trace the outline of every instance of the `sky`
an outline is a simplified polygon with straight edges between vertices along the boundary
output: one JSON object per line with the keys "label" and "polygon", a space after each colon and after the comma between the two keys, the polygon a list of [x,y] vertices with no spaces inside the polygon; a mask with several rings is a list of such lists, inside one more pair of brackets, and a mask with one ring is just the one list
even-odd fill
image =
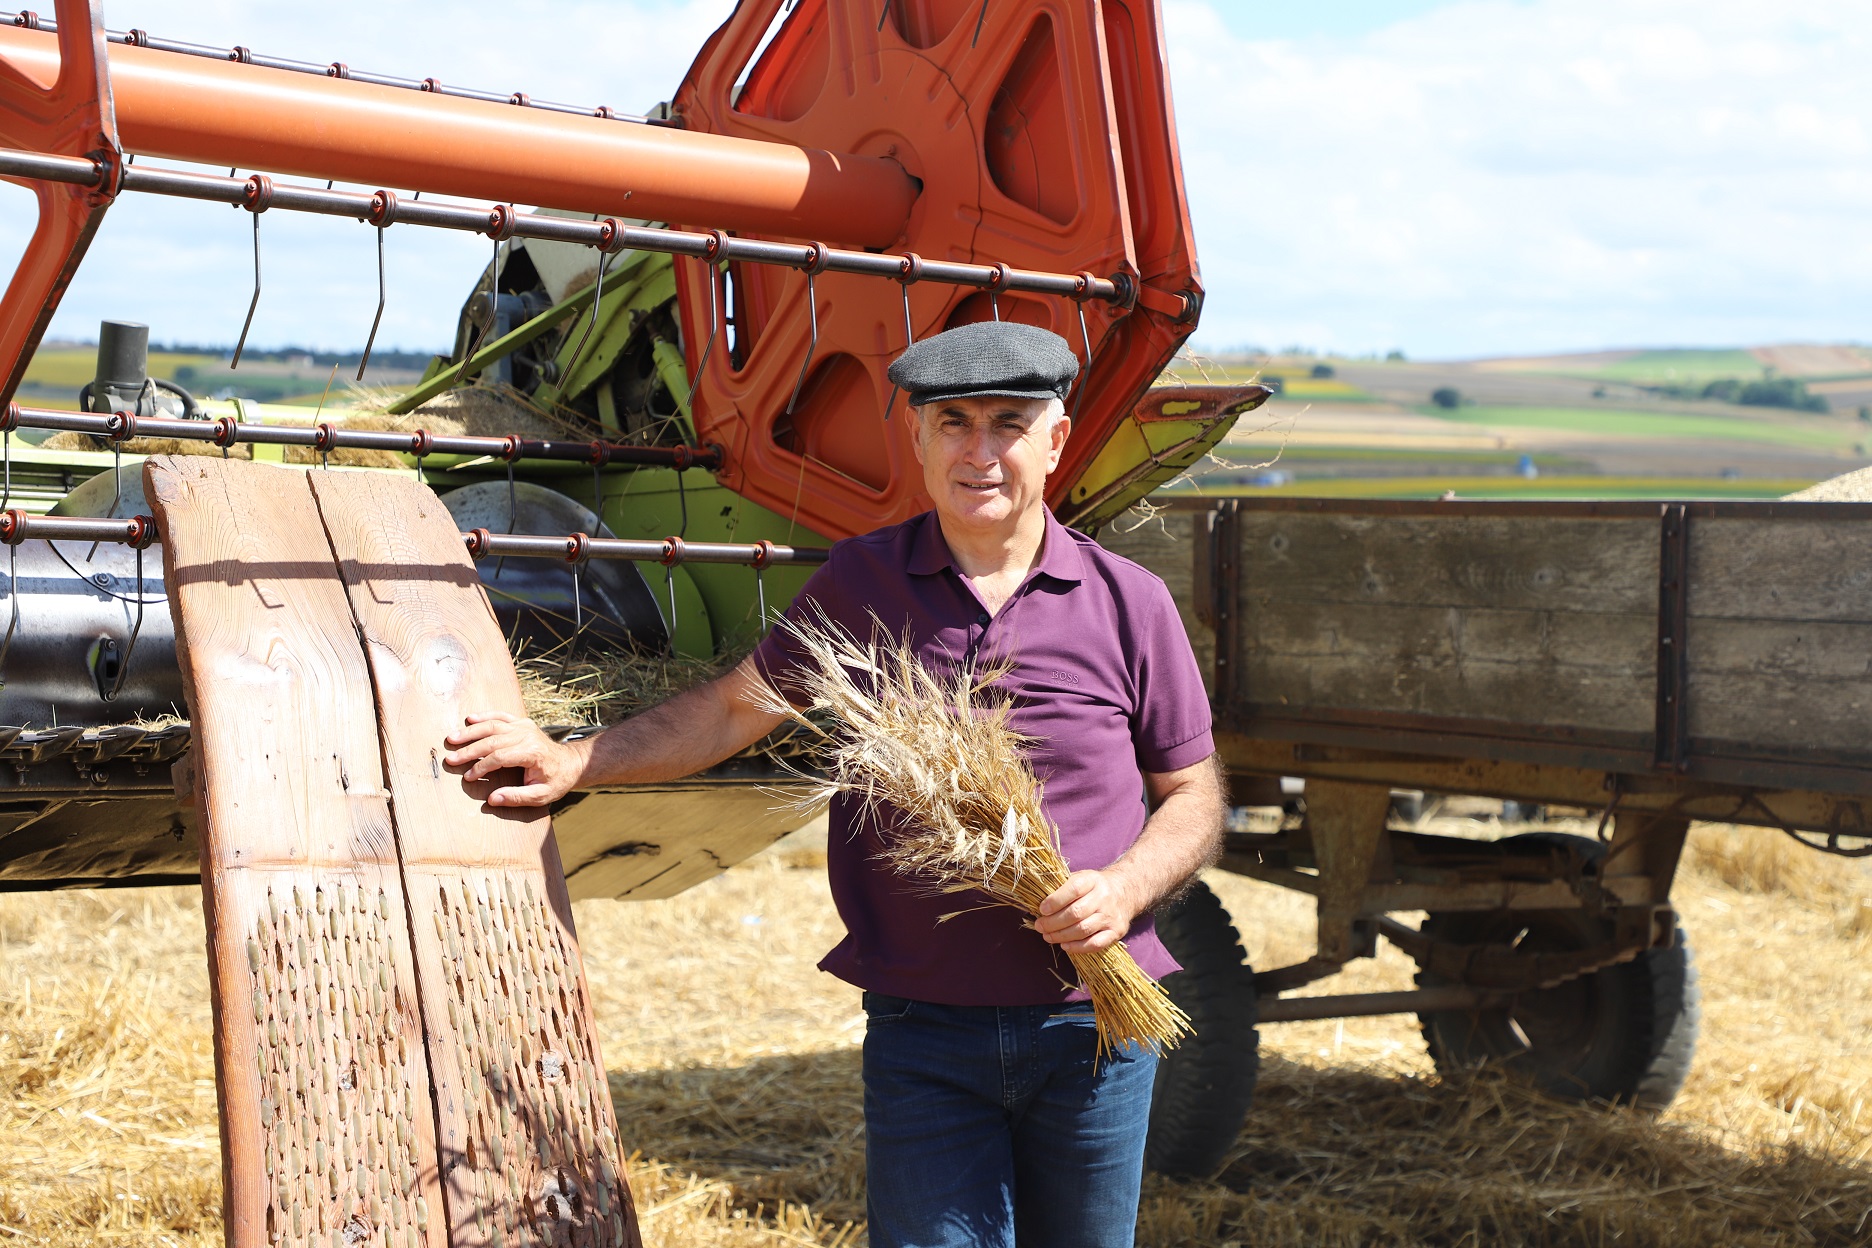
{"label": "sky", "polygon": [[[1845,0],[1163,0],[1181,149],[1208,300],[1196,343],[1211,352],[1246,346],[1452,358],[1634,346],[1872,341],[1872,74],[1872,4]],[[584,103],[639,109],[669,95],[701,43],[732,7],[728,0],[456,0],[448,6],[339,0],[295,6],[215,0],[106,3],[107,22],[187,39]],[[252,288],[250,220],[225,208],[127,195],[111,212],[53,325],[54,335],[88,339],[102,316],[149,321],[157,341],[233,342]],[[377,300],[369,227],[273,212],[262,223],[266,285],[251,339],[257,345],[360,346]],[[412,228],[387,235],[388,299],[380,345],[441,350],[486,253],[486,240]],[[30,196],[0,186],[0,253],[16,254],[31,226]]]}

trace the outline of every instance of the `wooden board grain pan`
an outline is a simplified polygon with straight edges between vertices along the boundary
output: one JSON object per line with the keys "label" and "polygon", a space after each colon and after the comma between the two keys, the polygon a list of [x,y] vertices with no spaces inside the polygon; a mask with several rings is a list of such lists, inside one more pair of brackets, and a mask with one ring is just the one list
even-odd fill
{"label": "wooden board grain pan", "polygon": [[427,488],[373,474],[323,474],[194,457],[150,460],[145,477],[158,514],[196,736],[231,1244],[636,1245],[638,1240],[562,876],[544,812],[490,812],[439,764],[442,736],[467,708],[517,709],[519,695],[505,647],[448,515]]}
{"label": "wooden board grain pan", "polygon": [[453,520],[431,490],[412,480],[379,473],[308,473],[372,672],[410,911],[435,1091],[444,1192],[455,1244],[548,1242],[580,1246],[636,1244],[636,1228],[561,862],[545,809],[486,807],[487,783],[469,786],[440,763],[444,739],[472,710],[523,713],[519,685],[500,629]]}
{"label": "wooden board grain pan", "polygon": [[148,460],[144,480],[164,538],[165,575],[192,724],[221,1121],[227,1242],[231,1245],[328,1245],[346,1241],[439,1247],[447,1242],[438,1182],[435,1122],[409,930],[369,677],[346,596],[303,473],[199,457]]}

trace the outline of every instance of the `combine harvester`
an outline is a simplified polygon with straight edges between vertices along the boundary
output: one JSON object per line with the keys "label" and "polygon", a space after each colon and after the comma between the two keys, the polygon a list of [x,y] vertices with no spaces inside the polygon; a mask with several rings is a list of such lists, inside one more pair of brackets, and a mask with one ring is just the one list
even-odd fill
{"label": "combine harvester", "polygon": [[[1440,1065],[1506,1060],[1558,1095],[1665,1105],[1683,1082],[1696,1036],[1695,974],[1668,892],[1690,818],[1774,826],[1832,853],[1867,852],[1872,765],[1838,681],[1866,682],[1829,656],[1864,652],[1872,601],[1863,578],[1872,508],[1846,504],[1177,504],[1164,522],[1118,535],[1107,523],[1197,461],[1267,390],[1159,383],[1202,310],[1155,0],[746,0],[702,49],[672,103],[642,117],[118,32],[73,0],[0,30],[0,172],[38,192],[41,221],[0,310],[0,363],[9,400],[103,213],[124,196],[174,195],[246,209],[255,241],[255,315],[266,212],[319,212],[376,229],[444,228],[484,235],[492,255],[463,308],[454,351],[389,408],[406,429],[168,399],[145,375],[136,331],[106,327],[89,412],[5,408],[6,636],[0,643],[0,888],[45,889],[212,881],[197,810],[178,797],[170,767],[189,756],[191,725],[160,720],[185,700],[167,584],[143,559],[153,539],[136,456],[184,442],[314,467],[361,453],[396,455],[398,488],[420,476],[441,495],[510,641],[708,658],[748,644],[831,542],[923,509],[902,406],[883,370],[907,342],[969,320],[1012,318],[1059,331],[1087,360],[1070,444],[1049,496],[1058,516],[1158,570],[1178,596],[1216,703],[1220,745],[1242,805],[1276,804],[1280,778],[1310,778],[1304,818],[1271,835],[1233,834],[1223,866],[1318,897],[1319,951],[1304,963],[1252,973],[1216,898],[1200,888],[1159,926],[1187,971],[1169,984],[1198,1030],[1161,1068],[1149,1158],[1172,1174],[1211,1171],[1234,1139],[1254,1085],[1256,1022],[1414,1011]],[[712,877],[793,828],[759,787],[777,774],[769,750],[673,785],[572,795],[552,821],[569,897],[664,898]],[[1481,794],[1596,809],[1603,842],[1545,834],[1488,844],[1391,828],[1393,788]],[[1424,968],[1414,992],[1286,997],[1371,953],[1382,935]],[[468,395],[506,395],[527,428],[425,432],[426,405]],[[97,452],[39,450],[30,440],[55,429],[99,438]]]}

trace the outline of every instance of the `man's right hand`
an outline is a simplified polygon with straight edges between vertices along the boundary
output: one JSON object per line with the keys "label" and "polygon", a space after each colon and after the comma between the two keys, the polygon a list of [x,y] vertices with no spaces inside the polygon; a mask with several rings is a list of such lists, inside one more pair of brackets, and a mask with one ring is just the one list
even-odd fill
{"label": "man's right hand", "polygon": [[566,744],[553,741],[532,720],[504,712],[468,715],[464,727],[448,736],[445,743],[453,749],[442,761],[450,767],[467,766],[463,782],[478,781],[506,768],[523,770],[523,784],[496,788],[485,799],[493,806],[546,806],[557,800],[578,784],[586,766],[588,752],[577,743]]}

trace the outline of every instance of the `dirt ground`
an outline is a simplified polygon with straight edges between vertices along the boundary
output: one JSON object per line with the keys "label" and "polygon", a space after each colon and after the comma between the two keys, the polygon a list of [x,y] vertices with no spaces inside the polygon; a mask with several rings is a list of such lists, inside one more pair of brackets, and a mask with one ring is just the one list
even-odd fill
{"label": "dirt ground", "polygon": [[[1148,1182],[1137,1242],[1155,1248],[1279,1245],[1865,1244],[1872,1239],[1872,1002],[1863,965],[1872,947],[1872,874],[1794,847],[1777,833],[1699,827],[1677,894],[1701,967],[1706,1019],[1697,1064],[1683,1097],[1662,1117],[1539,1101],[1492,1076],[1438,1078],[1408,1017],[1268,1027],[1259,1100],[1225,1168],[1213,1183]],[[576,911],[647,1243],[655,1245],[863,1245],[858,1050],[863,1025],[856,992],[813,969],[838,932],[815,848],[792,841],[671,902],[580,904]],[[201,909],[194,889],[0,896],[0,1243],[219,1243],[219,1174]],[[1313,925],[1304,899],[1232,877],[1214,877],[1257,965],[1293,960],[1307,947]],[[1410,965],[1392,951],[1328,986],[1339,991],[1405,986]],[[1500,830],[1470,817],[1472,834]]]}

